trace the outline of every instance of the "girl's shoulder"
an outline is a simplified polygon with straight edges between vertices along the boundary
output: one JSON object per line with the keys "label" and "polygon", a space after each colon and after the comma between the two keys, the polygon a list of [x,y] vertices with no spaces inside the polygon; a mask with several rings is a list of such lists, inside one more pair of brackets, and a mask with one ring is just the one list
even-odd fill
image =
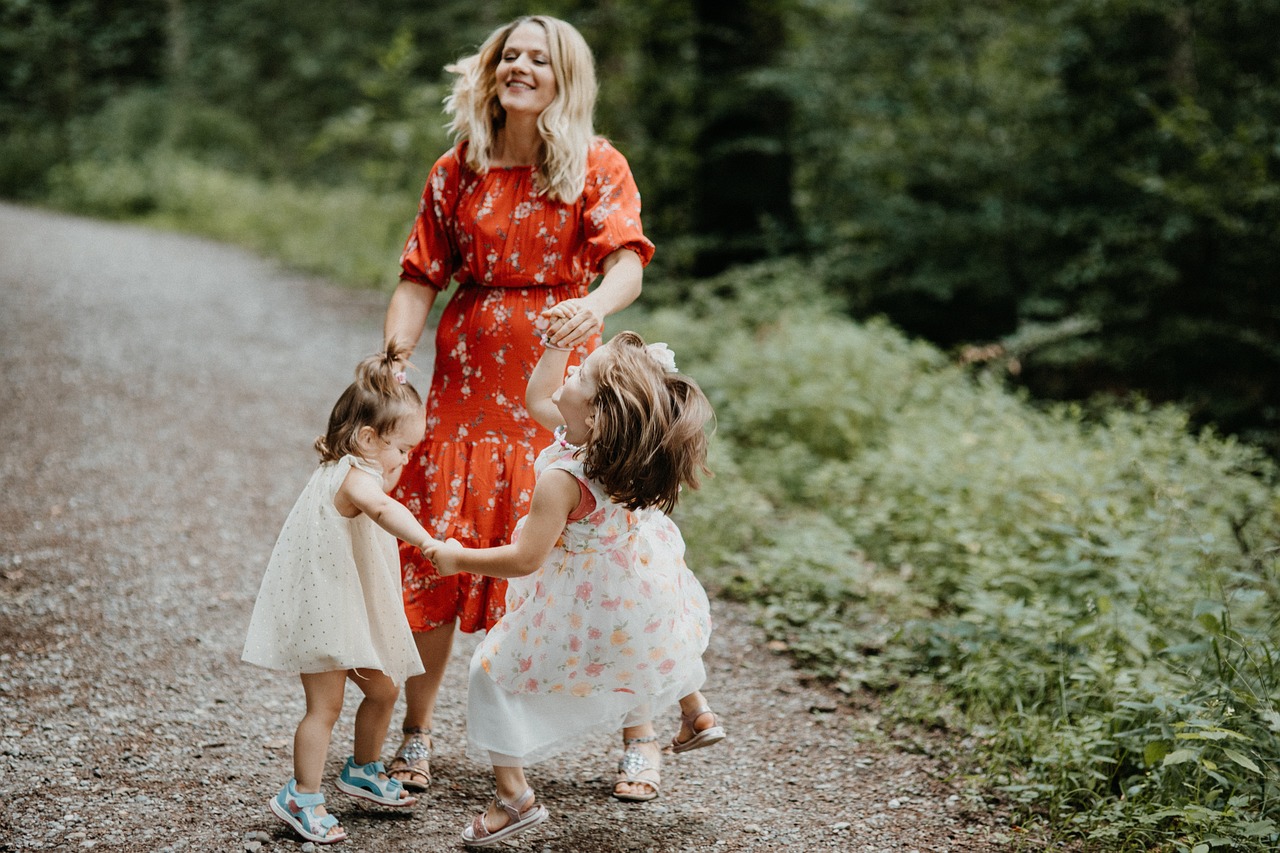
{"label": "girl's shoulder", "polygon": [[382,472],[379,467],[370,463],[362,458],[352,454],[347,454],[340,459],[328,464],[337,465],[338,472],[344,475],[348,471],[353,468],[357,469],[374,477],[382,485]]}

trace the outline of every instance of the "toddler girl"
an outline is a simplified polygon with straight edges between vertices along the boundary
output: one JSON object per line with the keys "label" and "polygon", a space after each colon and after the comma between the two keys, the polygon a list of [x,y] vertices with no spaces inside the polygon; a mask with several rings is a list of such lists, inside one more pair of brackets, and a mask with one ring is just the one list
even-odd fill
{"label": "toddler girl", "polygon": [[395,368],[396,360],[408,355],[392,341],[384,352],[364,359],[356,369],[356,381],[345,390],[331,412],[326,434],[314,443],[322,461],[289,514],[273,550],[251,618],[242,659],[267,668],[300,673],[307,708],[294,736],[293,777],[269,803],[270,810],[307,840],[323,844],[341,841],[348,836],[335,817],[325,812],[320,783],[332,731],[342,707],[346,679],[350,678],[364,694],[355,717],[354,755],[348,758],[336,786],[344,793],[388,806],[407,807],[415,803],[398,782],[387,777],[379,759],[401,682],[423,670],[402,606],[397,538],[424,548],[435,542],[405,507],[387,495],[425,429],[424,404],[416,391]]}
{"label": "toddler girl", "polygon": [[526,782],[523,767],[580,744],[589,731],[623,727],[624,751],[614,796],[645,801],[658,795],[657,752],[650,710],[680,700],[686,722],[672,747],[680,751],[712,744],[725,736],[699,691],[706,677],[701,658],[710,637],[708,597],[685,563],[683,538],[665,513],[675,507],[682,483],[696,488],[705,464],[711,406],[695,383],[679,373],[665,344],[646,347],[639,335],[623,331],[564,376],[569,352],[548,346],[529,379],[525,406],[538,423],[555,430],[555,441],[536,459],[537,478],[528,515],[517,524],[512,545],[468,550],[453,540],[425,552],[443,575],[462,571],[509,580],[505,615],[477,647],[470,666],[468,737],[472,757],[493,764],[497,788],[496,801],[463,832],[463,841],[472,846],[491,845],[544,821],[548,814]]}

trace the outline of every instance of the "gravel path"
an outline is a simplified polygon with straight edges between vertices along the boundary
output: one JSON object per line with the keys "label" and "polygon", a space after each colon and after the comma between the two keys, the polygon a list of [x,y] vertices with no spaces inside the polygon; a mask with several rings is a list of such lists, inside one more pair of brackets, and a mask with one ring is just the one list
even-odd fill
{"label": "gravel path", "polygon": [[[354,293],[288,273],[238,250],[190,237],[0,205],[0,357],[2,361],[0,504],[0,850],[298,850],[299,840],[267,814],[265,802],[290,774],[290,740],[302,706],[297,680],[240,663],[241,644],[263,567],[282,520],[316,462],[310,446],[356,362],[379,342],[383,294]],[[665,760],[663,797],[651,804],[623,804],[606,796],[618,748],[611,739],[586,740],[580,751],[532,768],[530,777],[553,819],[505,848],[535,851],[984,851],[1009,849],[1011,833],[999,817],[963,795],[925,733],[886,737],[876,716],[799,677],[784,655],[768,650],[745,608],[716,600],[707,692],[731,733],[724,745]],[[437,718],[436,785],[407,815],[358,805],[332,790],[332,777],[350,746],[354,690],[336,730],[326,781],[329,798],[352,837],[340,850],[462,850],[457,834],[491,793],[490,771],[464,758],[465,663],[476,638],[461,636]],[[660,731],[674,733],[674,708]]]}

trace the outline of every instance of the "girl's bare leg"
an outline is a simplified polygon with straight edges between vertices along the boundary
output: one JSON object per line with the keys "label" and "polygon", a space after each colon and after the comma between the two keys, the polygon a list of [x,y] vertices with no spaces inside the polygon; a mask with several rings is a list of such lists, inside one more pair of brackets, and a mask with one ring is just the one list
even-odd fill
{"label": "girl's bare leg", "polygon": [[[647,758],[652,767],[642,772],[653,774],[660,781],[661,751],[656,740],[654,724],[650,721],[639,725],[623,727],[624,748],[639,752]],[[643,781],[625,782],[620,781],[613,786],[616,793],[627,795],[644,796],[656,790],[656,784],[648,784]],[[635,739],[646,739],[645,742],[626,745],[626,741]]]}
{"label": "girl's bare leg", "polygon": [[295,732],[293,755],[294,774],[296,781],[296,789],[301,793],[318,793],[333,729],[342,709],[346,675],[344,669],[329,672],[301,675],[306,701],[306,712]]}
{"label": "girl's bare leg", "polygon": [[[701,708],[710,707],[701,691],[695,691],[679,700],[682,717],[681,727],[677,736],[677,740],[683,743],[693,738],[699,732],[713,727],[718,723],[713,712],[705,711],[696,717],[691,716]],[[691,718],[693,723],[692,729],[689,724]]]}
{"label": "girl's bare leg", "polygon": [[[509,804],[515,804],[529,787],[522,767],[493,766],[498,797]],[[491,832],[499,830],[511,822],[509,814],[499,808],[496,803],[491,802],[486,812],[484,821],[487,829]],[[526,812],[536,804],[536,797],[523,807]]]}
{"label": "girl's bare leg", "polygon": [[385,673],[371,670],[353,670],[348,674],[365,695],[357,710],[354,727],[354,761],[361,765],[380,760],[388,729],[399,693],[398,687]]}

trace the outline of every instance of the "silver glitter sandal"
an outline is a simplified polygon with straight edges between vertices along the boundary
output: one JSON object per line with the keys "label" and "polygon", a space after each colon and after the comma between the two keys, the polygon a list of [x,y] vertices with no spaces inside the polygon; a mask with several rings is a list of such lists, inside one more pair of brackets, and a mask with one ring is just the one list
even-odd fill
{"label": "silver glitter sandal", "polygon": [[[660,771],[644,754],[631,748],[632,744],[657,742],[656,736],[624,739],[624,752],[618,764],[618,778],[614,785],[612,796],[623,801],[646,802],[658,797],[660,790]],[[646,794],[623,793],[618,791],[617,786],[624,783],[646,785],[653,790]],[[651,773],[654,778],[646,778],[641,774]]]}
{"label": "silver glitter sandal", "polygon": [[389,777],[398,780],[408,791],[423,792],[428,790],[431,782],[430,762],[432,755],[432,732],[429,728],[413,727],[403,727],[404,739],[386,771]]}

